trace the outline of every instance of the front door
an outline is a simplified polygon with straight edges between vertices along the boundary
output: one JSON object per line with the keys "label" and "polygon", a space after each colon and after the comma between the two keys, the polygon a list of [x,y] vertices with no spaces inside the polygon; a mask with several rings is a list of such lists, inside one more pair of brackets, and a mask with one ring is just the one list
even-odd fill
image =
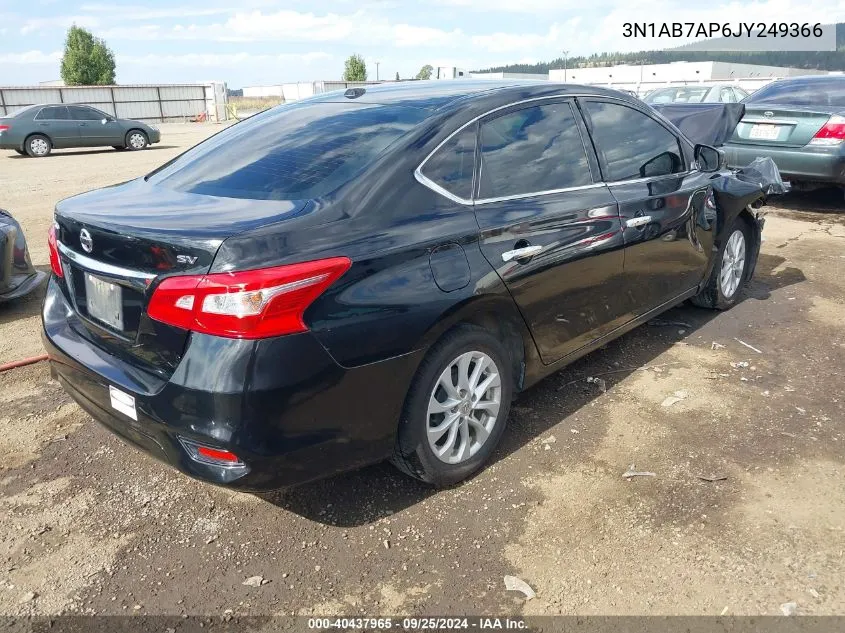
{"label": "front door", "polygon": [[712,233],[703,234],[697,221],[703,211],[710,175],[690,168],[690,148],[668,127],[647,113],[621,102],[596,98],[578,101],[586,118],[605,181],[618,204],[625,244],[625,292],[632,315],[639,315],[674,299],[700,282],[705,272],[712,240]]}
{"label": "front door", "polygon": [[544,363],[552,363],[622,324],[624,305],[619,301],[623,271],[623,239],[616,201],[600,179],[594,155],[585,143],[586,129],[571,99],[559,99],[519,105],[481,119],[479,130],[479,161],[474,207],[479,226],[482,252],[504,281],[529,326]]}
{"label": "front door", "polygon": [[84,106],[68,106],[71,118],[76,125],[80,146],[107,146],[122,145],[124,141],[120,125],[111,117],[100,111]]}

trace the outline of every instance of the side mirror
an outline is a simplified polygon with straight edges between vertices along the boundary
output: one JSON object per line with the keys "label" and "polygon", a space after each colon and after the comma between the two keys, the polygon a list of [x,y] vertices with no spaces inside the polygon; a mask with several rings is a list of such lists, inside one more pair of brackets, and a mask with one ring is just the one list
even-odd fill
{"label": "side mirror", "polygon": [[101,124],[105,125],[106,124],[110,121],[108,120],[110,119],[104,118],[101,120]]}
{"label": "side mirror", "polygon": [[694,150],[694,157],[700,171],[705,172],[716,172],[726,168],[726,157],[723,151],[708,145],[700,144],[696,144]]}

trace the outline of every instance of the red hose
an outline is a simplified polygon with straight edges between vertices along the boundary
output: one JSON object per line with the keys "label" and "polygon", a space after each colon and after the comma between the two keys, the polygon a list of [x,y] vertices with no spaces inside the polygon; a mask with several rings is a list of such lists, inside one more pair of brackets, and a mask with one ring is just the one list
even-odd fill
{"label": "red hose", "polygon": [[41,355],[20,360],[11,362],[6,364],[0,365],[0,373],[16,368],[25,366],[43,361],[48,359],[48,355],[44,354],[45,355]]}

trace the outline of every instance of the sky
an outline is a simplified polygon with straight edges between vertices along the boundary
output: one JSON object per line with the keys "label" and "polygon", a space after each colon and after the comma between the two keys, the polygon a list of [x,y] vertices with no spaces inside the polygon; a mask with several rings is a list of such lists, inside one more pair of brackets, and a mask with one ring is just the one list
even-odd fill
{"label": "sky", "polygon": [[0,85],[31,85],[60,78],[59,66],[66,29],[73,24],[85,27],[106,41],[117,57],[117,83],[160,83],[224,81],[231,87],[340,78],[347,55],[359,52],[367,61],[370,78],[375,80],[377,60],[379,78],[413,77],[424,64],[461,67],[467,70],[510,63],[549,61],[568,51],[570,56],[613,51],[621,52],[670,47],[687,43],[690,39],[665,40],[627,39],[622,36],[622,24],[633,21],[724,22],[845,22],[845,3],[840,0],[815,0],[812,4],[790,0],[710,0],[703,2],[668,0],[427,0],[423,2],[401,2],[397,0],[132,0],[0,0]]}

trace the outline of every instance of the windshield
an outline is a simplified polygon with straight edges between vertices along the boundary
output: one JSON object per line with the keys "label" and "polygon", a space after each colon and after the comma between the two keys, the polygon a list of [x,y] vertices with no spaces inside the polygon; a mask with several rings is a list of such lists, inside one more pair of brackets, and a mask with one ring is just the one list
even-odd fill
{"label": "windshield", "polygon": [[656,90],[647,96],[644,100],[648,104],[671,103],[678,103],[682,102],[691,103],[702,103],[710,89],[709,87],[693,87],[681,86]]}
{"label": "windshield", "polygon": [[825,79],[810,79],[774,82],[760,89],[747,98],[745,102],[750,104],[759,103],[780,104],[810,106],[830,106],[840,108],[845,108],[845,77]]}
{"label": "windshield", "polygon": [[409,107],[366,104],[319,102],[304,102],[278,107],[245,120],[207,140],[148,177],[149,181],[180,191],[222,197],[269,200],[308,199],[325,195],[348,181],[367,166],[390,145],[429,115],[427,111]]}

